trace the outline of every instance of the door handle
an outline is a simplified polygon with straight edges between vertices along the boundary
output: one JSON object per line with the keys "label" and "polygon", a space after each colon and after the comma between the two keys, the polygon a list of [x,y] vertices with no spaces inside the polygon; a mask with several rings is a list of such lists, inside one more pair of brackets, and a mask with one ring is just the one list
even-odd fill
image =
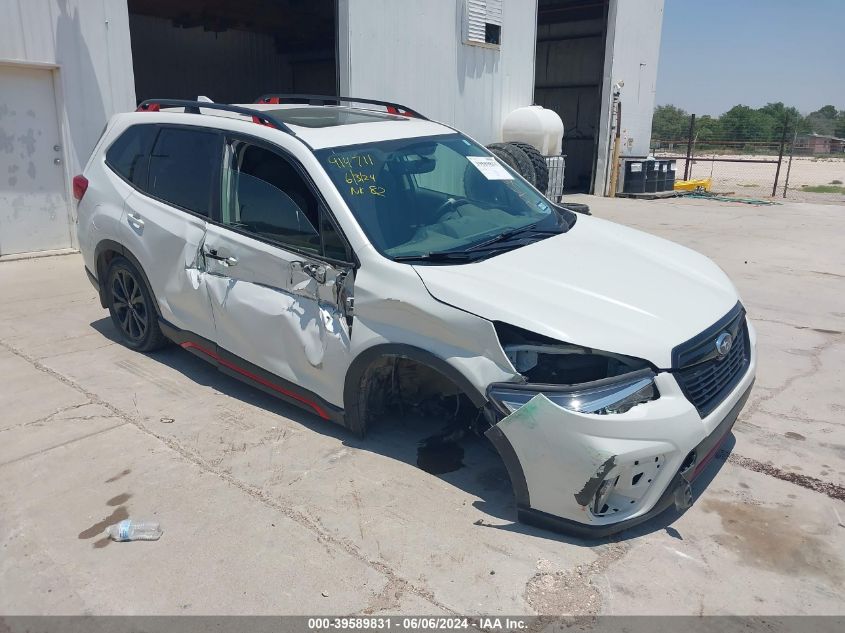
{"label": "door handle", "polygon": [[144,228],[144,221],[139,214],[135,212],[131,212],[127,214],[127,220],[130,224],[134,225],[139,228]]}
{"label": "door handle", "polygon": [[227,256],[219,255],[216,249],[209,249],[204,252],[206,257],[220,262],[226,266],[236,266],[238,263],[238,259],[233,256]]}

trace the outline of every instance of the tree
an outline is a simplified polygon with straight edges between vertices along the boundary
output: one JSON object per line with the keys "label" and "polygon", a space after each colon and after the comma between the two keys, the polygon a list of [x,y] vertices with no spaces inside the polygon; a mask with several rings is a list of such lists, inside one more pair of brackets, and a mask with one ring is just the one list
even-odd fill
{"label": "tree", "polygon": [[[778,143],[782,137],[785,123],[787,139],[795,133],[801,134],[814,133],[845,138],[845,110],[838,111],[833,105],[826,105],[805,117],[794,107],[786,105],[782,102],[774,102],[757,109],[738,104],[717,118],[705,115],[696,118],[695,133],[696,140],[701,143],[717,143],[721,141]],[[690,114],[672,104],[655,107],[651,137],[656,140],[685,140],[688,134]]]}
{"label": "tree", "polygon": [[690,115],[683,110],[673,105],[664,105],[655,107],[653,118],[652,127],[652,138],[658,140],[672,140],[685,139],[688,133]]}
{"label": "tree", "polygon": [[811,132],[823,135],[833,135],[835,131],[838,116],[836,108],[832,105],[826,105],[816,111],[811,113],[807,117],[807,122]]}
{"label": "tree", "polygon": [[776,142],[780,140],[783,130],[785,124],[787,127],[787,135],[791,134],[803,123],[803,118],[798,110],[793,107],[787,107],[781,102],[769,103],[756,111],[761,115],[768,118],[768,126],[769,132],[768,136],[765,140],[772,142]]}
{"label": "tree", "polygon": [[695,137],[698,142],[705,142],[713,140],[722,140],[723,136],[719,120],[709,115],[704,115],[700,117],[697,117],[695,127]]}
{"label": "tree", "polygon": [[817,114],[825,118],[830,119],[834,119],[837,115],[837,109],[832,105],[825,105],[813,114]]}
{"label": "tree", "polygon": [[834,135],[840,138],[845,138],[845,110],[841,110],[838,114],[836,119],[834,131]]}
{"label": "tree", "polygon": [[736,105],[718,118],[720,127],[725,136],[725,140],[744,141],[765,141],[769,139],[773,131],[772,127],[773,117],[744,105]]}

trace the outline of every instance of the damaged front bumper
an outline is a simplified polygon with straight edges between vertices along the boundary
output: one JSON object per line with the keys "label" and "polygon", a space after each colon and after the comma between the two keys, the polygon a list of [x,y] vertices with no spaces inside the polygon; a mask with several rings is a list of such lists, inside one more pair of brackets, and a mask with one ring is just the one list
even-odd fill
{"label": "damaged front bumper", "polygon": [[635,407],[625,413],[613,415],[585,414],[562,408],[540,393],[485,433],[503,458],[512,482],[520,521],[545,528],[585,537],[598,538],[627,529],[661,513],[673,504],[684,510],[691,502],[689,484],[712,458],[731,430],[750,393],[755,373],[756,359],[754,353],[741,380],[727,397],[703,420],[684,395],[671,373],[658,373],[654,380],[661,395],[658,399]]}

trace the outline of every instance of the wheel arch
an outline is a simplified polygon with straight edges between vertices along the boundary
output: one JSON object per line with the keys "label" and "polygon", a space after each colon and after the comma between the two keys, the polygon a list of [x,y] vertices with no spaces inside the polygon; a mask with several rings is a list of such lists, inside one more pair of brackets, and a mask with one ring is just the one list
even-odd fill
{"label": "wheel arch", "polygon": [[96,268],[96,275],[99,291],[100,303],[103,308],[108,308],[105,286],[105,274],[111,261],[114,256],[121,256],[128,260],[139,272],[150,296],[157,315],[160,319],[161,314],[157,299],[144,269],[135,255],[123,245],[113,240],[106,239],[99,242],[95,249],[94,259]]}
{"label": "wheel arch", "polygon": [[474,405],[480,408],[484,407],[488,402],[485,394],[480,391],[456,368],[440,357],[424,349],[407,344],[397,343],[378,344],[363,351],[354,359],[346,373],[344,384],[344,403],[345,425],[362,438],[366,434],[367,423],[362,396],[366,393],[366,389],[362,388],[362,382],[367,376],[370,369],[376,366],[377,362],[386,358],[404,358],[424,365],[437,372],[450,381],[471,400]]}

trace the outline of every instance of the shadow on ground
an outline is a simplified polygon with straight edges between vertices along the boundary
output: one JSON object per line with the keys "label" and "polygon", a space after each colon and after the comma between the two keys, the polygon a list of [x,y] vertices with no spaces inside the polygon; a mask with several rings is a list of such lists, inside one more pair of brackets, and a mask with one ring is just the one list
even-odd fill
{"label": "shadow on ground", "polygon": [[[349,431],[220,372],[210,364],[173,344],[146,356],[179,372],[194,382],[288,419],[315,432],[338,439],[346,446],[382,455],[416,467],[419,442],[442,429],[437,421],[411,417],[378,422],[362,440]],[[611,542],[620,542],[662,530],[676,538],[684,538],[672,525],[681,515],[672,507],[658,516],[618,534],[599,539],[584,539],[557,533],[517,522],[512,490],[507,470],[495,449],[485,438],[470,436],[459,441],[464,452],[461,467],[451,472],[430,476],[437,477],[476,498],[472,505],[489,516],[476,525],[483,529],[503,530],[580,546],[591,547]],[[698,498],[718,473],[736,441],[731,434],[723,445],[720,458],[712,460],[693,484],[693,499]],[[112,341],[121,342],[110,318],[105,318],[91,323],[91,327]]]}

